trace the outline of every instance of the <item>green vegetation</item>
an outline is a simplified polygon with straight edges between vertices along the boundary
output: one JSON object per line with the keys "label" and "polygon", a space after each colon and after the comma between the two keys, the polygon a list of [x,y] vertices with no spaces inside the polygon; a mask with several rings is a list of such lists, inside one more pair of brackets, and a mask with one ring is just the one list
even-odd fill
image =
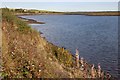
{"label": "green vegetation", "polygon": [[30,10],[26,9],[9,9],[9,11],[16,13],[17,15],[21,15],[24,14],[22,15],[27,14],[62,14],[62,12],[58,12],[52,11],[41,10],[29,9]]}
{"label": "green vegetation", "polygon": [[[30,26],[28,26],[25,22],[20,20],[20,19],[13,15],[9,15],[11,14],[15,14],[8,9],[6,8],[2,10],[2,18],[6,20],[8,22],[12,24],[13,24],[14,28],[16,24],[18,26],[16,27],[18,31],[24,32],[27,33],[25,32],[30,32],[31,31]],[[15,24],[15,25],[14,26],[14,24]]]}

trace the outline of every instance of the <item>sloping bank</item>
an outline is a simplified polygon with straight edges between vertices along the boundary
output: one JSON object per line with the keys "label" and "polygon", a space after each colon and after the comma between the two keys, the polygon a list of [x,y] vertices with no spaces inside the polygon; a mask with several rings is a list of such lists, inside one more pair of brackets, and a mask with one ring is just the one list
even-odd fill
{"label": "sloping bank", "polygon": [[[1,64],[2,66],[2,76],[5,78],[91,78],[91,73],[90,71],[91,67],[88,63],[87,66],[87,72],[86,72],[83,70],[82,70],[75,68],[75,61],[69,51],[63,48],[58,47],[52,44],[45,39],[40,36],[39,32],[31,28],[25,23],[27,22],[22,21],[11,13],[8,9],[3,9],[2,12],[2,36],[2,59],[3,63]],[[98,78],[97,72],[96,74],[95,72],[96,77],[94,78]],[[104,73],[104,78],[106,78],[106,77]],[[96,69],[95,69],[96,71],[98,70]]]}

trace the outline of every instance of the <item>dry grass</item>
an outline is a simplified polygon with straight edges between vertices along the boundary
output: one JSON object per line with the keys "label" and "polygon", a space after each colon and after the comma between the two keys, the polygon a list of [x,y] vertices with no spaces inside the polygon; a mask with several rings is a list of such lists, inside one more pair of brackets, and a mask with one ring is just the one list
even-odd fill
{"label": "dry grass", "polygon": [[[71,64],[69,65],[71,57],[70,57],[71,55],[67,53],[67,51],[63,49],[53,45],[45,40],[44,38],[40,37],[40,34],[36,31],[30,28],[23,22],[24,23],[14,16],[7,12],[6,13],[7,9],[3,14],[2,26],[3,32],[2,30],[3,35],[2,40],[3,40],[2,49],[3,53],[2,57],[3,61],[3,70],[4,74],[3,75],[4,77],[15,78],[22,78],[26,77],[30,78],[37,77],[70,77],[68,72],[63,68],[61,64],[65,65],[66,66],[70,66]],[[57,54],[57,56],[54,55]],[[16,21],[17,19],[17,23]],[[66,52],[63,52],[64,51]]]}

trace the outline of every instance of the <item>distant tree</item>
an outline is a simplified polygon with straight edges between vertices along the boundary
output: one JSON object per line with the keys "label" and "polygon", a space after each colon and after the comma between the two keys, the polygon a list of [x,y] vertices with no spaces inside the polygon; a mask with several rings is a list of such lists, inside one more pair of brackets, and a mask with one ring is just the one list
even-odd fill
{"label": "distant tree", "polygon": [[15,12],[22,13],[25,11],[22,9],[15,9]]}

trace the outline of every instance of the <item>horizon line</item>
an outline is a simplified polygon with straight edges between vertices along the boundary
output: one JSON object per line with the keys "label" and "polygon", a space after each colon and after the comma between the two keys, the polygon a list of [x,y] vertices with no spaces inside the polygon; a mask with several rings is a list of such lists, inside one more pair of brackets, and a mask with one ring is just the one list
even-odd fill
{"label": "horizon line", "polygon": [[47,11],[60,12],[119,12],[119,10],[87,10],[75,11],[63,11],[51,10],[41,9],[29,8],[14,8],[4,7],[0,7],[2,8],[15,9],[21,9],[32,10],[36,10]]}

